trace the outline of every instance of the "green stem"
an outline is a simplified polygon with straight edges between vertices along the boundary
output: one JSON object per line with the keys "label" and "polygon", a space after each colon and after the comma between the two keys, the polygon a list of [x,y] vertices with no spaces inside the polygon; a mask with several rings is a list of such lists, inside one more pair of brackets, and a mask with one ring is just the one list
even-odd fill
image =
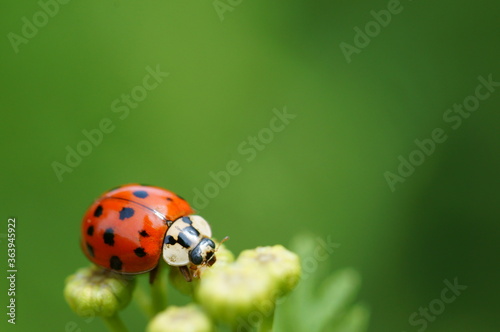
{"label": "green stem", "polygon": [[166,307],[166,287],[165,282],[162,271],[163,269],[163,264],[159,263],[157,274],[153,283],[151,286],[151,306],[153,314],[155,315]]}
{"label": "green stem", "polygon": [[118,314],[116,314],[110,317],[102,317],[102,320],[103,318],[105,324],[110,332],[128,332],[128,330],[121,319]]}
{"label": "green stem", "polygon": [[275,312],[274,308],[268,315],[264,317],[262,322],[258,328],[257,327],[257,332],[272,332],[273,328]]}
{"label": "green stem", "polygon": [[134,291],[134,296],[135,300],[140,308],[143,312],[144,314],[150,318],[152,318],[154,315],[153,309],[152,309],[149,297],[144,290],[139,284]]}

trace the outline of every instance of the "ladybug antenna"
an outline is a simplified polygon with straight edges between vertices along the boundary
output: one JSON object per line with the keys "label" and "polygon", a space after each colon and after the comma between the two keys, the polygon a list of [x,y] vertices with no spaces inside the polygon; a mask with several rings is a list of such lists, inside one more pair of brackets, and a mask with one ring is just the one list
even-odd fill
{"label": "ladybug antenna", "polygon": [[222,244],[226,241],[229,240],[229,236],[227,236],[223,238],[218,244],[215,250],[215,252],[217,252]]}

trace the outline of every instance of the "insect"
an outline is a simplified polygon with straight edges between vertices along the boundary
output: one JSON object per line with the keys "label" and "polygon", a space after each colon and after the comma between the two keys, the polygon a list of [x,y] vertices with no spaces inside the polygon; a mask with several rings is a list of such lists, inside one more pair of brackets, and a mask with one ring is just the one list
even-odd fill
{"label": "insect", "polygon": [[150,280],[154,279],[156,269],[162,256],[167,264],[179,267],[186,280],[191,281],[193,277],[198,277],[199,269],[212,266],[216,260],[215,253],[217,249],[214,242],[211,238],[212,234],[211,229],[207,221],[198,215],[193,215],[194,211],[183,198],[168,190],[157,187],[134,184],[128,184],[108,191],[98,198],[89,208],[83,218],[81,228],[81,248],[90,261],[106,269],[125,274],[139,274],[151,271]]}

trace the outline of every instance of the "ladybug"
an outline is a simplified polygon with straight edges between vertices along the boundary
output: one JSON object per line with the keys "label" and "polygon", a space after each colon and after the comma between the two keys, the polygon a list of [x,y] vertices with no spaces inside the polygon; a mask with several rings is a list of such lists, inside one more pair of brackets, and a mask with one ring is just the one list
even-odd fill
{"label": "ladybug", "polygon": [[186,280],[192,281],[191,270],[195,271],[192,276],[197,277],[197,268],[213,265],[216,260],[215,253],[217,249],[214,242],[211,238],[212,234],[211,229],[206,220],[197,215],[193,215],[194,211],[183,198],[168,190],[158,187],[135,184],[128,184],[111,190],[105,193],[90,206],[83,218],[81,228],[81,247],[88,259],[97,265],[121,274],[138,274],[150,272],[153,279],[161,255],[168,265],[179,267]]}

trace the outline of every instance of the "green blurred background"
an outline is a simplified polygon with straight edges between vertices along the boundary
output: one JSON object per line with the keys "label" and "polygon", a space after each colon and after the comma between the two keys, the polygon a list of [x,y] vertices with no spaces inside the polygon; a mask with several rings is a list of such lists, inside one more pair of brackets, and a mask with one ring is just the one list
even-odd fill
{"label": "green blurred background", "polygon": [[[446,110],[474,93],[480,75],[500,81],[498,34],[500,4],[490,1],[401,1],[402,9],[348,64],[339,43],[354,44],[355,28],[374,20],[369,11],[387,9],[388,1],[290,1],[282,3],[263,1],[233,1],[221,20],[211,1],[72,1],[59,7],[59,11],[15,52],[8,37],[10,32],[21,35],[25,16],[30,22],[41,7],[35,2],[3,1],[1,5],[1,49],[2,151],[0,199],[3,219],[0,233],[6,234],[8,217],[17,217],[17,324],[13,328],[2,311],[1,331],[64,331],[68,322],[74,321],[82,331],[101,331],[104,327],[98,319],[90,323],[72,313],[64,301],[62,291],[65,277],[88,263],[78,247],[80,219],[91,201],[106,189],[129,182],[148,183],[173,190],[190,200],[212,180],[209,173],[223,171],[230,160],[238,161],[242,171],[198,212],[211,222],[216,237],[232,236],[228,246],[236,252],[259,245],[288,244],[294,236],[308,231],[341,244],[326,265],[331,271],[351,265],[364,277],[359,299],[371,306],[370,331],[419,331],[408,322],[411,314],[440,296],[445,278],[469,287],[428,326],[426,331],[498,331],[499,282],[499,129],[500,90],[493,92],[455,131],[442,118]],[[406,158],[416,147],[414,139],[427,139],[438,126],[449,136],[404,183],[397,183],[393,193],[384,178],[384,171],[397,172],[399,154]],[[74,149],[86,138],[81,131],[96,129],[104,117],[111,120],[114,130],[59,181],[52,167],[53,162],[65,163],[67,145]],[[141,85],[150,65],[170,74],[123,119],[111,108],[111,102]],[[275,110],[285,109],[296,117],[249,161],[237,148],[269,126]],[[6,278],[6,239],[2,237],[0,298],[4,312],[8,303]],[[134,306],[129,307],[125,319],[134,331],[140,331],[146,322]]]}

